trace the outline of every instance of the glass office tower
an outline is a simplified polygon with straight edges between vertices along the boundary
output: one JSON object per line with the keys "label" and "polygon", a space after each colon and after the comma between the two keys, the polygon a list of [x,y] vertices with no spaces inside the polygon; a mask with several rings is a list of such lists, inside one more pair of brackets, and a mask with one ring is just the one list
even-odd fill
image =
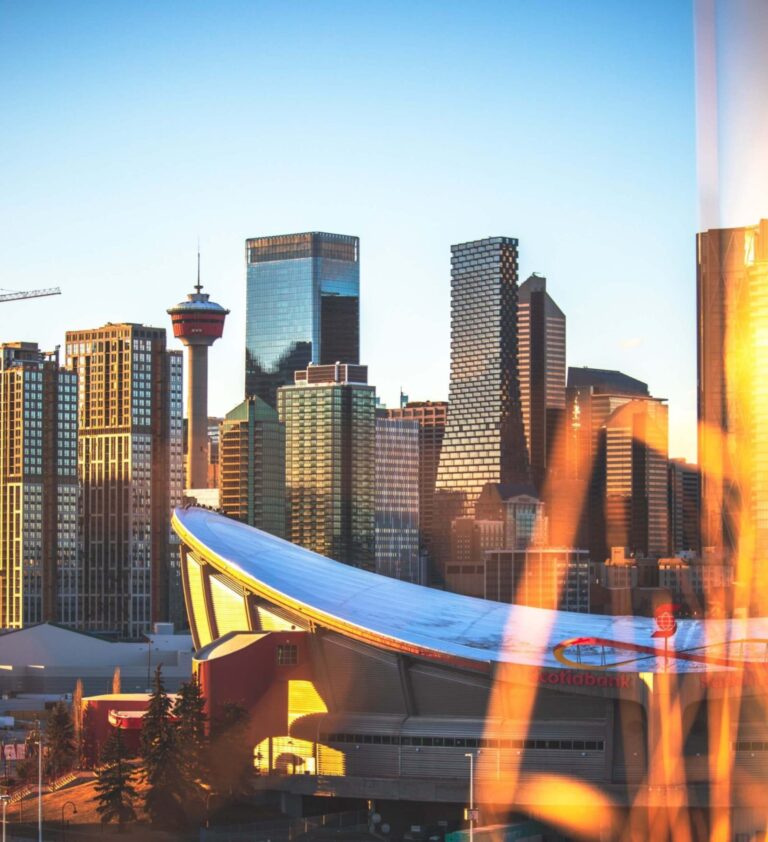
{"label": "glass office tower", "polygon": [[[451,371],[447,425],[441,453],[436,485],[435,517],[444,540],[454,517],[474,516],[475,503],[486,483],[524,482],[528,480],[528,462],[523,423],[518,371],[518,313],[517,309],[518,241],[512,238],[495,237],[452,246]],[[441,540],[437,553],[444,564],[448,542]]]}
{"label": "glass office tower", "polygon": [[280,537],[285,536],[285,427],[279,420],[277,411],[257,397],[250,397],[227,414],[220,427],[220,499],[221,511],[228,516]]}
{"label": "glass office tower", "polygon": [[605,467],[605,510],[606,556],[612,547],[624,547],[641,556],[664,557],[668,551],[668,408],[661,398],[636,398],[617,408],[606,420],[601,430],[601,462]]}
{"label": "glass office tower", "polygon": [[[447,418],[448,403],[444,401],[425,401],[423,402],[409,402],[403,407],[387,409],[387,417],[394,419],[413,419],[419,423],[419,504],[420,552],[429,559],[433,557],[432,549],[435,526],[434,509],[436,480]],[[433,576],[434,570],[429,575]]]}
{"label": "glass office tower", "polygon": [[768,365],[768,218],[755,225],[736,228],[707,230],[697,236],[698,381],[699,463],[701,470],[702,544],[705,551],[734,561],[741,551],[742,557],[768,558],[768,397],[764,383]]}
{"label": "glass office tower", "polygon": [[[570,539],[576,546],[589,548],[592,559],[603,560],[607,554],[605,523],[605,448],[601,448],[601,431],[611,414],[634,399],[651,399],[647,384],[620,371],[580,367],[568,367],[566,398],[567,434],[566,457],[568,479],[553,485],[560,486],[555,506],[547,499],[550,530],[557,540],[561,534],[572,534]],[[586,482],[586,495],[583,500],[578,489]]]}
{"label": "glass office tower", "polygon": [[367,367],[342,364],[310,367],[295,374],[295,383],[278,391],[278,410],[280,419],[285,425],[287,536],[290,541],[341,562],[370,569],[374,568],[375,512],[375,388],[367,384]]}
{"label": "glass office tower", "polygon": [[556,468],[554,439],[565,413],[566,367],[566,317],[547,291],[546,278],[533,273],[520,287],[518,293],[518,333],[519,367],[522,413],[533,484],[541,491],[550,470]]}
{"label": "glass office tower", "polygon": [[256,395],[275,408],[277,388],[292,384],[294,371],[307,369],[308,364],[359,363],[359,238],[352,236],[314,232],[305,233],[247,239],[246,244],[247,285],[246,322],[246,396]]}
{"label": "glass office tower", "polygon": [[381,574],[422,584],[419,554],[419,533],[420,425],[417,420],[387,417],[387,410],[381,410],[377,415],[375,425],[375,530],[376,572]]}

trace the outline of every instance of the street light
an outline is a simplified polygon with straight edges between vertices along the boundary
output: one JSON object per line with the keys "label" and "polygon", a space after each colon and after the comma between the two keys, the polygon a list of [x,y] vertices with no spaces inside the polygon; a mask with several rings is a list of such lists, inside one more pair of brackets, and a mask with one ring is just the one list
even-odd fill
{"label": "street light", "polygon": [[147,642],[147,692],[150,693],[152,692],[151,676],[151,663],[152,641],[151,637],[148,635],[144,635],[144,638]]}
{"label": "street light", "polygon": [[66,807],[71,806],[73,816],[77,814],[77,809],[76,805],[73,801],[69,800],[64,803],[61,808],[61,821],[62,827],[64,831],[66,830],[65,821],[64,815]]}
{"label": "street light", "polygon": [[0,799],[2,802],[2,842],[6,842],[6,815],[7,805],[10,799],[10,795],[6,794],[0,795]]}
{"label": "street light", "polygon": [[465,753],[465,757],[469,758],[470,766],[470,800],[469,815],[470,831],[469,842],[473,842],[474,838],[474,819],[475,815],[474,796],[474,755],[471,753]]}
{"label": "street light", "polygon": [[43,751],[42,734],[39,719],[36,723],[38,743],[38,842],[43,842],[43,801],[42,778],[42,757]]}

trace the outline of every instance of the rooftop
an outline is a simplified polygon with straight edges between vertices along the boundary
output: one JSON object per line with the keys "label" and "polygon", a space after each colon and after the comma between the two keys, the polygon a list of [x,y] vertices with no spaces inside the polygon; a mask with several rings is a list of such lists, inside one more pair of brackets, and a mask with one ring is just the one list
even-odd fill
{"label": "rooftop", "polygon": [[[215,568],[226,573],[247,590],[314,623],[370,644],[430,659],[486,668],[496,661],[529,666],[555,668],[574,666],[576,657],[581,668],[629,672],[665,671],[663,651],[653,639],[654,620],[646,617],[590,615],[504,604],[419,586],[345,565],[210,511],[192,508],[176,510],[172,524],[183,541]],[[670,657],[680,672],[731,669],[734,661],[765,664],[765,643],[741,643],[748,640],[768,640],[768,618],[745,620],[680,620],[670,647]]]}

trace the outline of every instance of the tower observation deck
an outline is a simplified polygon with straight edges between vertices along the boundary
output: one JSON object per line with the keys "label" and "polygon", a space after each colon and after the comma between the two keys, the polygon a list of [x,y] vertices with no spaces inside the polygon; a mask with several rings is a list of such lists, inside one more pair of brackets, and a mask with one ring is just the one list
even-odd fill
{"label": "tower observation deck", "polygon": [[198,276],[195,291],[187,296],[186,300],[167,310],[171,317],[174,335],[188,348],[187,375],[187,407],[188,429],[187,452],[187,488],[203,488],[207,486],[207,470],[208,464],[207,445],[208,347],[222,336],[225,319],[229,311],[220,305],[209,300],[209,295],[202,292],[202,285],[200,281],[200,264],[198,255]]}

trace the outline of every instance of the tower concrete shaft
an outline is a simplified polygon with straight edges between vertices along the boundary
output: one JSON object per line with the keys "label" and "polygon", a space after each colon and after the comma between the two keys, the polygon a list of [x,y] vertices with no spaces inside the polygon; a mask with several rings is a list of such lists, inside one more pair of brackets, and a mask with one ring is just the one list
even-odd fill
{"label": "tower concrete shaft", "polygon": [[190,488],[207,488],[208,476],[208,366],[208,344],[190,344],[188,345],[187,362],[187,416],[188,422],[187,483]]}

